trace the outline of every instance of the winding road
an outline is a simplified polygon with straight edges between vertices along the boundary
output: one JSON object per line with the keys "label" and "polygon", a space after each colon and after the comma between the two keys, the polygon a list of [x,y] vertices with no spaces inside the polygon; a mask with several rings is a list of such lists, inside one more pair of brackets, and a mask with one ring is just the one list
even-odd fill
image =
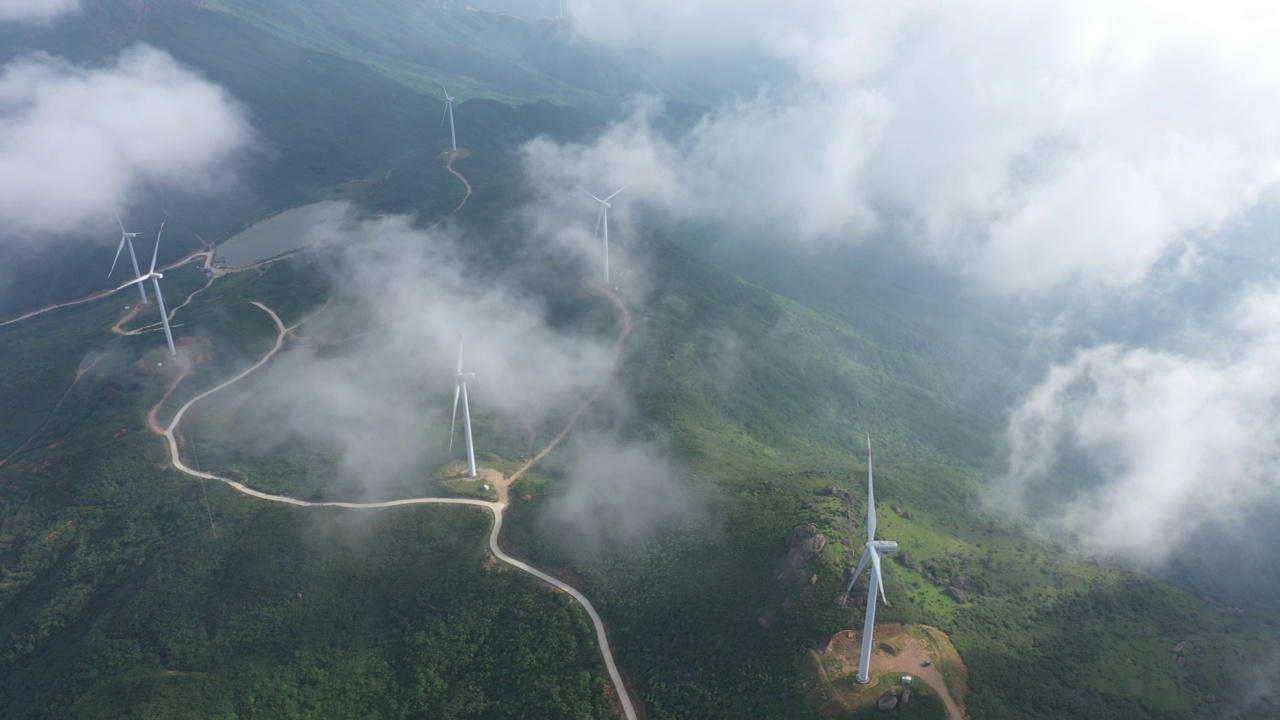
{"label": "winding road", "polygon": [[[171,461],[175,469],[192,477],[221,482],[246,495],[263,500],[303,507],[331,507],[361,510],[371,510],[403,506],[431,504],[472,506],[487,509],[494,518],[488,541],[491,553],[501,561],[533,576],[566,593],[580,604],[590,617],[595,630],[600,651],[626,720],[637,720],[638,716],[614,659],[603,621],[589,600],[578,590],[558,579],[506,554],[499,545],[505,503],[463,498],[421,497],[370,503],[338,502],[314,502],[261,492],[234,480],[188,467],[181,458],[176,433],[185,414],[195,403],[236,383],[264,365],[283,348],[287,335],[305,321],[286,327],[276,313],[263,303],[254,301],[254,305],[268,314],[276,325],[277,334],[273,347],[256,363],[230,379],[192,398],[183,404],[166,427],[161,428],[155,418],[160,406],[187,373],[180,373],[164,397],[148,414],[148,426],[166,439]],[[602,391],[602,387],[597,389],[571,417],[565,429],[542,451],[523,466],[507,480],[508,486],[564,439],[579,415]],[[624,311],[623,331],[615,345],[619,352],[632,327],[629,311],[610,290],[605,293]]]}
{"label": "winding road", "polygon": [[[158,416],[161,407],[191,371],[191,362],[182,346],[176,359],[179,370],[164,395],[149,411],[146,418],[148,428],[165,439],[173,467],[190,477],[221,482],[241,493],[262,500],[302,507],[330,507],[358,510],[374,510],[394,507],[429,504],[471,506],[489,510],[494,520],[488,539],[490,552],[501,561],[566,593],[582,606],[592,621],[601,655],[626,720],[637,720],[638,715],[615,662],[603,621],[591,602],[579,591],[566,583],[503,552],[499,542],[508,495],[506,490],[566,438],[580,416],[603,392],[606,383],[601,383],[572,414],[563,429],[541,450],[507,478],[495,480],[500,502],[448,497],[420,497],[370,503],[306,501],[259,491],[232,479],[194,469],[183,463],[176,434],[183,417],[195,403],[236,383],[268,363],[283,347],[290,333],[304,323],[306,319],[287,327],[273,309],[255,300],[254,305],[269,315],[276,326],[277,334],[272,348],[254,364],[228,380],[192,398],[182,405],[167,426],[161,426]],[[214,250],[199,249],[160,269],[162,273],[203,257],[202,269],[211,271],[209,282],[189,295],[183,303],[169,311],[170,320],[200,292],[208,288],[216,278],[229,273],[255,268],[280,260],[283,256],[232,270],[212,268]],[[606,287],[600,290],[618,309],[622,317],[622,327],[614,346],[615,362],[620,361],[623,345],[633,329],[632,315],[616,293]],[[75,300],[47,306],[0,323],[1,328],[60,308],[86,303],[113,295],[119,289],[106,289]],[[145,306],[138,304],[110,330],[116,335],[135,335],[150,330],[151,326],[125,331],[122,326],[136,316]],[[446,168],[464,184],[465,195],[453,212],[460,211],[472,194],[472,187],[467,179],[452,166],[457,153],[450,153]],[[501,478],[495,470],[483,469],[487,476]],[[0,464],[7,463],[16,452]]]}

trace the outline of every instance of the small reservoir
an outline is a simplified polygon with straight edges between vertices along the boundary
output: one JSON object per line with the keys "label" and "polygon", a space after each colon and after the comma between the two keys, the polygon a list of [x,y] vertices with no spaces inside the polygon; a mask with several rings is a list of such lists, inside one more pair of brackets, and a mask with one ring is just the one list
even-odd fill
{"label": "small reservoir", "polygon": [[351,203],[343,201],[323,201],[290,209],[256,223],[218,245],[216,249],[215,262],[224,262],[228,268],[242,267],[292,251],[322,245],[337,239],[337,231],[351,207]]}

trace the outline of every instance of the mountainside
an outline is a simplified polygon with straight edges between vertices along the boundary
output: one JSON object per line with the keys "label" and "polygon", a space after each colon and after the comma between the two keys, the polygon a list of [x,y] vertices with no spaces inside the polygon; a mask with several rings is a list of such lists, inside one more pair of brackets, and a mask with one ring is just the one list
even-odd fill
{"label": "mountainside", "polygon": [[[86,62],[142,40],[161,46],[245,102],[269,149],[246,169],[242,187],[210,203],[153,190],[140,215],[169,218],[162,258],[172,259],[283,208],[323,198],[352,197],[365,217],[404,212],[459,236],[474,295],[499,282],[545,310],[549,325],[607,346],[628,329],[609,393],[582,412],[570,436],[513,486],[502,542],[509,552],[577,586],[601,611],[629,688],[649,718],[823,718],[807,700],[813,654],[837,631],[861,625],[862,609],[835,605],[866,534],[864,435],[874,435],[880,535],[903,546],[886,568],[884,623],[929,624],[949,634],[969,669],[971,718],[1185,719],[1275,714],[1276,699],[1249,693],[1274,660],[1274,619],[1215,606],[1105,557],[1081,557],[986,508],[983,489],[1005,396],[1019,369],[1001,350],[1013,342],[998,310],[975,303],[962,334],[954,289],[904,273],[869,249],[816,270],[750,253],[734,259],[668,227],[616,237],[642,279],[617,291],[634,330],[576,264],[539,255],[520,208],[519,145],[540,133],[566,140],[591,136],[613,112],[600,103],[645,83],[690,100],[705,91],[630,59],[576,76],[593,51],[566,42],[555,24],[386,0],[365,4],[223,2],[97,5],[61,25],[0,36],[6,58],[38,45]],[[315,358],[367,358],[384,340],[334,280],[340,251],[327,249],[207,282],[193,267],[172,269],[165,280],[181,343],[199,360],[180,383],[146,316],[122,321],[134,295],[78,305],[1,327],[0,479],[0,718],[275,717],[604,718],[618,713],[589,619],[567,595],[495,561],[486,546],[489,514],[470,506],[358,510],[274,504],[178,473],[146,415],[166,424],[179,405],[245,370],[270,350],[278,332],[256,300],[299,328],[286,344],[311,347]],[[335,449],[290,438],[272,446],[253,442],[277,429],[245,423],[264,373],[199,402],[180,430],[186,461],[291,499],[354,500],[368,489],[336,472]],[[578,498],[571,441],[602,444],[605,430],[616,442],[652,449],[672,465],[674,510],[629,535],[627,519],[665,501],[637,479],[634,495]],[[5,315],[101,289],[107,245],[44,247],[0,303]],[[480,377],[473,398],[483,464],[510,473],[571,420],[567,409],[522,426],[499,417]],[[428,379],[403,394],[422,398],[414,443],[428,459],[447,452],[449,384]],[[472,191],[445,168],[434,72],[477,98],[458,105],[459,141],[469,153],[452,161]],[[386,481],[377,500],[434,492],[489,499],[488,491],[451,482],[438,463]],[[600,461],[608,477],[625,476],[621,451]],[[422,357],[423,377],[453,363]],[[369,254],[392,244],[374,234]],[[311,319],[338,317],[320,333]]]}

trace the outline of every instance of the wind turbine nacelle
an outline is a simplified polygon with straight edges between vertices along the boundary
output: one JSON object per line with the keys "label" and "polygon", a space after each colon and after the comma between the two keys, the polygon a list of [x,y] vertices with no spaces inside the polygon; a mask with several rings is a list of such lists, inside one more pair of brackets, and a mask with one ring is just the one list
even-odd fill
{"label": "wind turbine nacelle", "polygon": [[871,545],[875,550],[881,554],[895,552],[898,550],[898,543],[893,541],[874,541]]}

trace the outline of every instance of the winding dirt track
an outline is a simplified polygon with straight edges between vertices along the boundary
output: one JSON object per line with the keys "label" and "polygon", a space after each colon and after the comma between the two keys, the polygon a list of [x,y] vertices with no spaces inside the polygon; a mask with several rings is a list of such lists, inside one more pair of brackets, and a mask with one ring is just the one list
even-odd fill
{"label": "winding dirt track", "polygon": [[467,179],[461,174],[452,168],[454,159],[458,156],[456,152],[451,152],[446,167],[447,170],[458,178],[464,184],[465,192],[464,197],[451,213],[456,213],[462,209],[472,194],[472,187]]}
{"label": "winding dirt track", "polygon": [[[626,720],[637,720],[637,714],[613,657],[603,621],[589,600],[575,588],[503,552],[499,544],[508,487],[544,458],[568,436],[580,415],[599,397],[605,387],[604,382],[575,410],[561,432],[545,447],[499,485],[500,502],[458,498],[422,497],[372,503],[334,502],[314,502],[261,492],[234,480],[190,468],[182,461],[176,437],[177,430],[186,412],[197,402],[236,383],[264,365],[281,350],[289,334],[307,320],[286,327],[273,309],[256,300],[253,304],[268,314],[276,325],[277,335],[274,345],[259,361],[232,378],[190,399],[177,411],[167,427],[161,427],[158,418],[159,409],[191,371],[190,362],[181,352],[177,360],[180,370],[165,394],[147,414],[148,428],[165,438],[173,467],[192,477],[221,482],[246,495],[268,501],[303,507],[331,507],[362,510],[372,510],[403,506],[431,504],[472,506],[487,509],[495,519],[489,537],[490,552],[498,559],[547,583],[569,595],[583,607],[592,621],[602,657]],[[207,248],[197,250],[159,270],[165,272],[203,257],[202,269],[212,270],[213,276],[206,285],[191,293],[183,303],[168,312],[171,322],[179,309],[185,307],[195,295],[209,287],[214,279],[228,273],[255,268],[280,260],[283,256],[234,270],[212,269],[213,251]],[[607,286],[600,291],[618,308],[624,325],[614,345],[615,357],[620,361],[622,348],[633,328],[632,316],[623,301]],[[47,306],[0,323],[1,328],[56,309],[94,301],[114,294],[119,289],[106,289],[76,300]],[[464,184],[465,196],[452,213],[460,211],[472,195],[472,187],[467,179],[452,167],[456,155],[451,153],[446,168]],[[147,331],[149,327],[125,331],[121,326],[136,316],[143,306],[139,304],[111,329],[116,335],[135,335]]]}
{"label": "winding dirt track", "polygon": [[[605,388],[605,384],[601,383],[584,402],[573,413],[563,429],[550,443],[516,470],[507,481],[508,485],[512,484],[526,473],[531,467],[539,462],[565,439],[571,431],[580,415],[598,398]],[[618,308],[622,316],[623,326],[614,345],[615,364],[620,360],[623,346],[633,329],[633,320],[630,312],[618,296],[610,289],[606,287],[600,291]]]}
{"label": "winding dirt track", "polygon": [[[181,459],[175,432],[186,412],[198,401],[232,385],[260,368],[282,349],[287,336],[302,323],[286,327],[275,312],[264,304],[254,301],[254,305],[270,315],[278,330],[274,346],[256,363],[232,378],[190,399],[177,411],[166,428],[150,422],[152,429],[165,437],[173,467],[189,476],[222,482],[242,493],[259,499],[302,507],[332,507],[349,509],[368,510],[423,504],[464,505],[487,509],[494,519],[489,538],[490,551],[500,560],[543,581],[568,594],[582,606],[589,616],[595,629],[599,648],[626,720],[637,720],[637,714],[613,657],[603,621],[589,600],[575,588],[503,552],[499,543],[505,503],[459,498],[421,497],[371,503],[333,502],[314,502],[261,492],[234,480],[189,468]],[[574,414],[566,427],[548,447],[519,469],[520,475],[543,457],[566,436],[577,417],[601,392],[601,387]],[[619,351],[631,328],[630,315],[615,294],[606,290],[606,294],[624,311],[624,330],[616,344]],[[149,413],[149,420],[154,420],[158,405]],[[517,479],[514,473],[508,483]]]}

